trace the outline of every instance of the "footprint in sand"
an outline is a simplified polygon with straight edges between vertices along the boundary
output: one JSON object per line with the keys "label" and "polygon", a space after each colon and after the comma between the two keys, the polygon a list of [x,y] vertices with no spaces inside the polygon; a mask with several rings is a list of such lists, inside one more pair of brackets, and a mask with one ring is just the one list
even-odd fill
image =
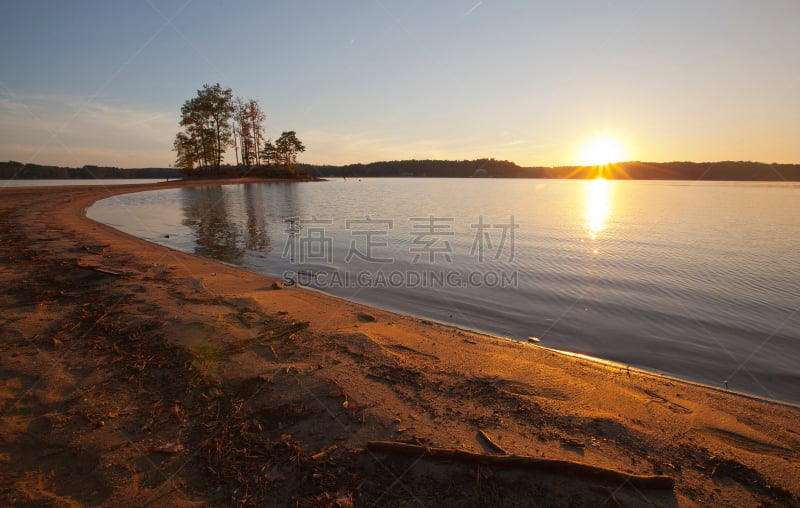
{"label": "footprint in sand", "polygon": [[764,455],[778,456],[788,458],[796,458],[797,454],[793,450],[759,439],[753,437],[749,437],[739,433],[715,427],[706,427],[701,431],[706,434],[720,440],[729,445],[739,449],[753,453]]}
{"label": "footprint in sand", "polygon": [[570,399],[567,395],[555,389],[544,387],[535,387],[528,384],[516,381],[506,380],[500,380],[493,383],[499,390],[510,394],[564,401]]}
{"label": "footprint in sand", "polygon": [[398,344],[395,344],[388,346],[392,349],[396,351],[406,352],[436,360],[440,358],[435,355],[423,352],[417,350],[404,345]]}
{"label": "footprint in sand", "polygon": [[360,322],[375,322],[377,319],[373,316],[369,314],[361,312],[358,312],[354,314]]}
{"label": "footprint in sand", "polygon": [[671,401],[660,395],[654,391],[646,389],[643,389],[640,391],[650,397],[650,401],[665,405],[669,410],[675,413],[682,414],[692,414],[694,411],[686,407],[677,403]]}

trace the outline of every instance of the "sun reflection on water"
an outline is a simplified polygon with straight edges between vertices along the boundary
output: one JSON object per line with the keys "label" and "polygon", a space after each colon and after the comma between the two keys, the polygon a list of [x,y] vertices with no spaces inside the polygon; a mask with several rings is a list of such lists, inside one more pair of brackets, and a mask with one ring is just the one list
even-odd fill
{"label": "sun reflection on water", "polygon": [[585,221],[584,226],[588,232],[591,239],[593,240],[597,238],[598,234],[606,228],[606,222],[609,214],[611,202],[611,182],[602,178],[598,178],[588,182],[587,187]]}

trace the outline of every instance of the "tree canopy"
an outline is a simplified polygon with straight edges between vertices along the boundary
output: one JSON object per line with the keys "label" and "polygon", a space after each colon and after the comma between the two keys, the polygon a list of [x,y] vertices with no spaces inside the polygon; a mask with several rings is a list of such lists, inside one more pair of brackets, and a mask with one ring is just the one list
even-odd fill
{"label": "tree canopy", "polygon": [[183,128],[177,133],[173,143],[173,150],[177,153],[175,164],[187,176],[231,174],[229,165],[224,172],[221,166],[226,152],[232,148],[235,154],[237,171],[232,172],[239,175],[280,176],[296,176],[297,155],[306,149],[294,131],[284,131],[274,143],[265,139],[263,124],[267,117],[257,100],[234,97],[230,88],[225,89],[218,83],[212,86],[207,84],[197,91],[196,96],[183,103],[179,125]]}
{"label": "tree canopy", "polygon": [[273,143],[267,140],[263,153],[264,159],[277,168],[281,168],[284,173],[292,175],[296,173],[297,157],[298,154],[304,152],[306,148],[296,136],[295,131],[284,131],[278,139]]}
{"label": "tree canopy", "polygon": [[191,170],[198,166],[211,167],[218,171],[222,162],[225,152],[230,146],[232,139],[232,130],[230,122],[234,109],[232,102],[232,89],[222,89],[220,83],[212,86],[206,84],[197,92],[197,96],[186,101],[182,106],[180,124],[185,129],[177,134],[173,145],[177,155],[176,165],[186,170]]}

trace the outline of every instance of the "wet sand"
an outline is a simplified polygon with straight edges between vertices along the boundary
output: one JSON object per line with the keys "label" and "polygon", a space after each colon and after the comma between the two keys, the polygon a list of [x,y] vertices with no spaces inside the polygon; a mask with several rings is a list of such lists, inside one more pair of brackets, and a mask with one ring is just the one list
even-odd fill
{"label": "wet sand", "polygon": [[[93,202],[122,192],[212,183],[205,181],[102,188],[78,187],[0,189],[0,500],[3,504],[192,506],[243,504],[278,506],[516,506],[537,503],[560,506],[613,506],[800,505],[800,408],[757,399],[399,315],[300,288],[276,288],[272,279],[142,241],[85,218],[85,209]],[[378,440],[487,455],[508,454],[557,461],[530,468],[469,460],[457,454],[446,459],[403,455],[367,444]],[[563,461],[584,463],[590,470],[672,478],[673,488],[565,470]]]}

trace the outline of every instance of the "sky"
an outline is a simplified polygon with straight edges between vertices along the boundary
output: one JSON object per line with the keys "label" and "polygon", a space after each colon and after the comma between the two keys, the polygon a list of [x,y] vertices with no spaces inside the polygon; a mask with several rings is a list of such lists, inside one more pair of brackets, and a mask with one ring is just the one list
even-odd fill
{"label": "sky", "polygon": [[0,3],[0,160],[69,166],[165,167],[175,162],[172,147],[181,105],[206,83],[232,88],[235,95],[257,99],[267,114],[266,134],[273,139],[292,129],[308,148],[299,160],[317,165],[408,159],[469,159],[493,157],[532,167],[579,164],[583,146],[602,135],[623,145],[625,159],[651,162],[741,160],[800,164],[800,2],[796,0],[543,1],[455,0],[290,1],[202,0],[83,1],[5,0]]}

